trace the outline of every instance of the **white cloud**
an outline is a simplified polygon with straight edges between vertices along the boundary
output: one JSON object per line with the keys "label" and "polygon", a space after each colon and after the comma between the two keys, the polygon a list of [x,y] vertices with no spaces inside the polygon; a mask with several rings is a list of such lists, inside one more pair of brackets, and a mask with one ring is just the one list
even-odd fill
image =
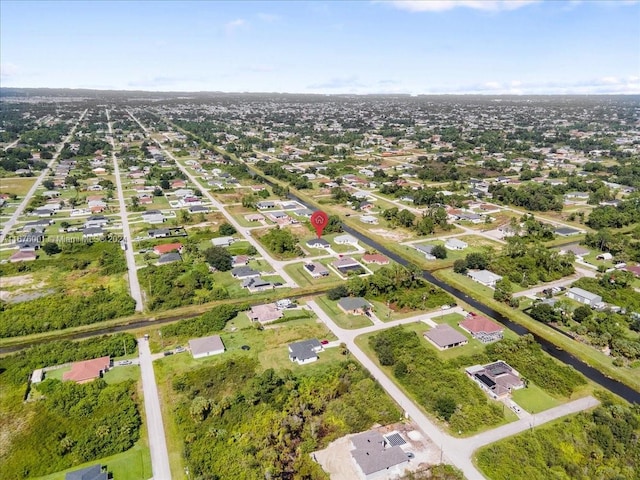
{"label": "white cloud", "polygon": [[235,32],[237,30],[241,28],[246,26],[247,24],[246,20],[239,18],[241,19],[237,19],[227,22],[224,27],[227,34],[231,34]]}
{"label": "white cloud", "polygon": [[1,64],[0,65],[0,75],[3,79],[4,78],[14,77],[19,74],[20,70],[19,66],[15,64],[11,63],[3,63]]}
{"label": "white cloud", "polygon": [[515,10],[534,3],[537,3],[541,0],[392,0],[390,3],[397,8],[413,12],[438,12],[445,11],[457,8],[467,8],[477,10],[492,12],[506,11]]}
{"label": "white cloud", "polygon": [[281,16],[277,15],[278,14],[263,13],[259,13],[258,12],[257,17],[261,20],[268,23],[272,23],[281,20]]}

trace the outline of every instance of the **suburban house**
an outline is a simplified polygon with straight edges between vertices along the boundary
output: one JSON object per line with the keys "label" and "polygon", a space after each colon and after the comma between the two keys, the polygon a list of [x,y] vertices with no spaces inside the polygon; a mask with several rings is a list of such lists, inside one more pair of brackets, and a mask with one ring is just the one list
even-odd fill
{"label": "suburban house", "polygon": [[320,238],[314,238],[314,239],[307,240],[306,245],[311,248],[322,249],[326,249],[330,248],[330,244],[327,240]]}
{"label": "suburban house", "polygon": [[269,323],[279,319],[283,317],[283,313],[281,309],[274,303],[252,306],[247,316],[253,321],[256,321],[262,323]]}
{"label": "suburban house", "polygon": [[250,261],[250,257],[246,255],[238,255],[232,257],[232,267],[246,266],[249,262]]}
{"label": "suburban house", "polygon": [[212,243],[214,246],[223,247],[227,247],[231,245],[235,240],[235,238],[231,236],[225,236],[223,237],[219,237],[211,239]]}
{"label": "suburban house", "polygon": [[588,249],[580,246],[576,244],[564,246],[559,250],[559,253],[564,255],[570,253],[574,253],[575,257],[582,260],[584,256],[585,256],[592,252]]}
{"label": "suburban house", "polygon": [[478,365],[466,368],[465,371],[469,377],[473,379],[480,387],[491,395],[494,399],[507,397],[513,390],[524,388],[524,383],[516,370],[503,361],[498,361],[484,366]]}
{"label": "suburban house", "polygon": [[100,464],[96,464],[85,468],[66,473],[65,480],[108,480],[108,473],[104,467]]}
{"label": "suburban house", "polygon": [[299,341],[288,345],[289,355],[290,361],[295,362],[301,365],[313,362],[319,359],[318,352],[323,351],[322,344],[316,339],[310,339],[312,340]]}
{"label": "suburban house", "polygon": [[74,362],[71,367],[71,370],[63,373],[63,380],[67,380],[74,381],[78,383],[85,383],[100,377],[104,372],[108,371],[111,363],[110,357],[108,356],[98,358],[79,362]]}
{"label": "suburban house", "polygon": [[590,292],[586,290],[576,287],[572,287],[567,291],[566,296],[576,301],[593,307],[603,302],[603,300],[601,296]]}
{"label": "suburban house", "polygon": [[304,264],[303,268],[314,278],[317,278],[329,276],[330,272],[324,265],[319,262],[309,262]]}
{"label": "suburban house", "polygon": [[392,445],[378,431],[370,431],[355,435],[350,439],[354,449],[350,451],[361,479],[372,480],[401,477],[410,460],[406,452],[398,445]]}
{"label": "suburban house", "polygon": [[343,245],[351,245],[355,246],[358,245],[358,240],[354,237],[351,235],[346,234],[344,235],[340,235],[336,237],[335,237],[334,241],[336,244]]}
{"label": "suburban house", "polygon": [[370,264],[387,265],[391,262],[390,261],[387,257],[381,254],[367,254],[363,255],[362,260],[365,263]]}
{"label": "suburban house", "polygon": [[438,324],[437,326],[424,333],[424,337],[440,350],[444,350],[458,346],[465,345],[468,343],[468,338],[447,324]]}
{"label": "suburban house", "polygon": [[142,220],[147,223],[154,224],[164,223],[166,219],[165,218],[161,211],[157,210],[149,210],[142,213]]}
{"label": "suburban house", "polygon": [[503,337],[504,328],[486,317],[474,314],[469,314],[466,319],[458,324],[461,328],[469,333],[476,339],[484,343],[488,343],[502,339]]}
{"label": "suburban house", "polygon": [[190,205],[188,211],[189,209],[189,213],[207,213],[209,212],[209,208],[205,206],[197,205]]}
{"label": "suburban house", "polygon": [[367,215],[362,215],[361,217],[360,215],[360,220],[362,223],[369,224],[377,224],[378,222],[377,218],[375,216]]}
{"label": "suburban house", "polygon": [[350,271],[356,271],[364,268],[359,262],[354,259],[350,257],[342,257],[332,263],[333,267],[337,269],[341,274],[346,274]]}
{"label": "suburban house", "polygon": [[91,216],[85,221],[84,228],[102,227],[106,226],[109,222],[109,219],[104,216],[100,215],[98,216]]}
{"label": "suburban house", "polygon": [[18,238],[16,244],[20,251],[34,251],[40,248],[43,239],[43,235],[35,235],[31,234],[33,235],[28,235]]}
{"label": "suburban house", "polygon": [[348,314],[356,315],[360,315],[367,314],[372,308],[371,304],[362,297],[342,297],[337,303],[338,307],[344,312]]}
{"label": "suburban house", "polygon": [[424,254],[426,259],[429,260],[435,260],[436,258],[432,253],[432,252],[435,247],[435,245],[414,245],[415,249]]}
{"label": "suburban house", "polygon": [[636,265],[634,266],[628,266],[624,268],[625,270],[630,272],[633,273],[636,277],[640,277],[640,265]]}
{"label": "suburban house", "polygon": [[182,261],[182,257],[178,251],[174,251],[167,253],[163,254],[158,258],[157,265],[164,265],[177,262]]}
{"label": "suburban house", "polygon": [[488,270],[471,270],[466,274],[474,281],[483,285],[491,288],[495,288],[496,283],[504,278]]}
{"label": "suburban house", "polygon": [[253,278],[260,277],[261,273],[247,266],[241,266],[232,269],[231,274],[234,278],[241,279]]}
{"label": "suburban house", "polygon": [[567,236],[576,235],[582,233],[582,231],[578,229],[567,227],[559,227],[554,230],[554,233],[558,235],[566,237]]}
{"label": "suburban house", "polygon": [[105,231],[100,227],[93,227],[89,228],[85,228],[82,230],[83,234],[83,238],[91,238],[102,237],[105,233]]}
{"label": "suburban house", "polygon": [[254,222],[261,222],[265,220],[265,218],[263,215],[259,214],[249,214],[244,217],[247,221]]}
{"label": "suburban house", "polygon": [[245,278],[242,283],[242,287],[247,289],[250,293],[262,292],[266,290],[275,288],[275,285],[270,282],[264,280],[259,277],[253,277],[251,278]]}
{"label": "suburban house", "polygon": [[276,206],[275,202],[271,201],[261,201],[256,204],[256,206],[259,210],[272,209],[276,207]]}
{"label": "suburban house", "polygon": [[157,255],[161,255],[172,252],[177,252],[181,253],[183,247],[181,243],[170,243],[168,244],[158,245],[153,248],[153,253]]}
{"label": "suburban house", "polygon": [[446,249],[453,250],[463,250],[468,247],[467,243],[456,238],[450,238],[448,239],[447,239],[444,245]]}
{"label": "suburban house", "polygon": [[189,348],[194,359],[202,358],[223,353],[225,352],[225,347],[221,338],[218,334],[211,336],[194,339],[189,340]]}

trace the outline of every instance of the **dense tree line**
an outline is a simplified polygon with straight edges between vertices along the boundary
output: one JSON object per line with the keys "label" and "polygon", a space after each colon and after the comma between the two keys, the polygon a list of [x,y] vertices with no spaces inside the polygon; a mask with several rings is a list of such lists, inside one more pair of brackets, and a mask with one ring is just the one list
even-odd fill
{"label": "dense tree line", "polygon": [[38,385],[38,390],[45,398],[26,407],[30,412],[28,425],[13,437],[8,453],[0,462],[0,477],[8,479],[31,478],[55,472],[86,462],[128,450],[139,439],[141,419],[135,400],[135,387],[132,381],[109,385],[101,378],[87,384],[46,380]]}
{"label": "dense tree line", "polygon": [[640,211],[640,198],[635,198],[620,203],[617,207],[609,206],[601,206],[594,208],[590,214],[586,223],[590,227],[596,230],[604,228],[620,228],[638,221],[638,214]]}
{"label": "dense tree line", "polygon": [[240,357],[178,376],[173,382],[173,389],[179,393],[179,402],[176,408],[176,419],[184,439],[184,455],[194,478],[204,478],[260,480],[266,478],[324,478],[325,474],[309,455],[313,451],[346,434],[366,430],[376,423],[387,424],[401,418],[398,409],[369,375],[357,363],[349,361],[330,365],[323,371],[311,371],[302,375],[296,375],[290,371],[276,372],[272,369],[256,373],[257,363],[251,359]]}
{"label": "dense tree line", "polygon": [[5,321],[0,322],[0,338],[26,335],[54,330],[58,330],[82,325],[86,325],[133,314],[135,309],[135,302],[127,293],[114,292],[102,287],[92,289],[88,295],[70,295],[62,293],[47,296],[24,302],[10,304],[2,302],[0,306],[0,311]]}
{"label": "dense tree line", "polygon": [[545,184],[536,184],[530,183],[522,185],[517,189],[511,186],[502,184],[494,184],[489,187],[489,191],[497,201],[525,208],[532,211],[539,211],[544,212],[552,210],[555,211],[562,211],[563,205],[562,197],[556,192],[552,186]]}
{"label": "dense tree line", "polygon": [[290,172],[284,169],[281,165],[274,163],[268,163],[260,159],[255,165],[258,168],[266,175],[271,176],[277,179],[288,182],[292,187],[298,189],[298,190],[312,188],[312,184],[307,178],[295,173]]}
{"label": "dense tree line", "polygon": [[640,449],[637,441],[640,436],[640,411],[637,406],[631,407],[605,400],[601,406],[590,412],[584,412],[572,417],[568,417],[559,422],[524,433],[484,448],[478,454],[478,464],[487,477],[496,480],[546,480],[550,478],[563,479],[637,480],[640,469]]}

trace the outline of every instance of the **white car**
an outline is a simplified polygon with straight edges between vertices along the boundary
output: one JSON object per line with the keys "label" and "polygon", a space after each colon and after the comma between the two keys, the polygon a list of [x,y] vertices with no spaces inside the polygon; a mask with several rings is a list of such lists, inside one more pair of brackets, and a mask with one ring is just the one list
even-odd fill
{"label": "white car", "polygon": [[451,306],[449,305],[443,305],[439,308],[441,308],[441,310],[447,310],[451,308]]}

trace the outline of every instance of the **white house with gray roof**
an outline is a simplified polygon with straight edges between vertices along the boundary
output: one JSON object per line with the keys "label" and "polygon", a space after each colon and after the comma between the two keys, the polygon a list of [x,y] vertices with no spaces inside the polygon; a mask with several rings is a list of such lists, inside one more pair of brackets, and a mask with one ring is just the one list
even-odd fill
{"label": "white house with gray roof", "polygon": [[313,362],[319,359],[318,352],[323,351],[322,344],[316,339],[309,339],[311,340],[306,340],[289,344],[288,348],[289,352],[289,359],[293,362],[295,362],[301,365]]}
{"label": "white house with gray roof", "polygon": [[576,287],[572,287],[567,291],[566,295],[567,297],[579,302],[593,307],[603,302],[603,300],[601,296],[580,288]]}

